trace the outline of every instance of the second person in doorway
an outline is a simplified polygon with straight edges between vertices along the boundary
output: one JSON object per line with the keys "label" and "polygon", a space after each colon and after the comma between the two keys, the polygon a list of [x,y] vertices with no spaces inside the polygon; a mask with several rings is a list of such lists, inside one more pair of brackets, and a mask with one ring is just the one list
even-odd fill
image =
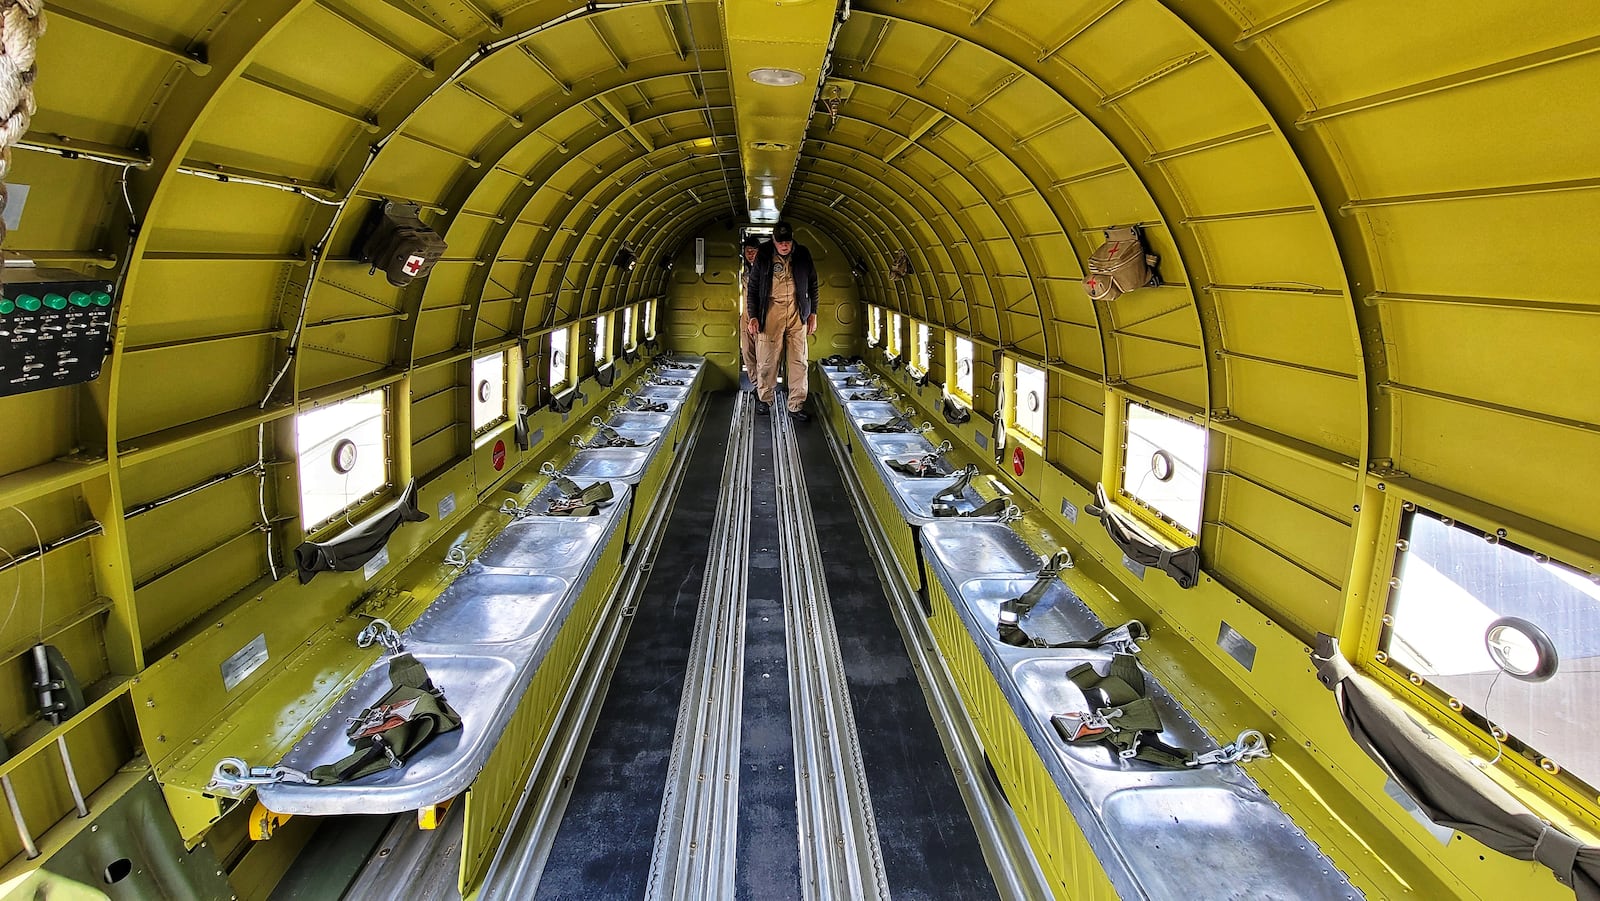
{"label": "second person in doorway", "polygon": [[748,332],[756,337],[758,412],[768,413],[775,394],[779,357],[786,356],[787,407],[791,416],[803,422],[809,418],[804,408],[808,393],[808,337],[815,333],[818,283],[817,272],[808,249],[794,240],[792,227],[785,221],[774,226],[772,242],[760,248],[750,274],[747,298]]}
{"label": "second person in doorway", "polygon": [[750,279],[761,243],[755,235],[748,235],[743,238],[741,247],[742,261],[740,276],[739,313],[740,350],[744,373],[748,386],[741,380],[741,390],[757,391],[757,377],[758,369],[756,351],[756,330],[750,328],[749,299],[749,287]]}

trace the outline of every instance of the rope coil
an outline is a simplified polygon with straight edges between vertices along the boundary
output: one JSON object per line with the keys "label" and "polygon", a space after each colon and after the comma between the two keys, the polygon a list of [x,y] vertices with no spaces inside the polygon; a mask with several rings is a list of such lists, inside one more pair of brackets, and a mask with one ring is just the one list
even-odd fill
{"label": "rope coil", "polygon": [[[0,192],[0,215],[4,212],[8,197],[5,181],[9,176],[12,149],[27,132],[36,107],[34,84],[37,72],[36,59],[38,42],[46,27],[42,0],[0,0],[0,115]],[[5,223],[0,219],[0,242],[4,241],[6,234]]]}

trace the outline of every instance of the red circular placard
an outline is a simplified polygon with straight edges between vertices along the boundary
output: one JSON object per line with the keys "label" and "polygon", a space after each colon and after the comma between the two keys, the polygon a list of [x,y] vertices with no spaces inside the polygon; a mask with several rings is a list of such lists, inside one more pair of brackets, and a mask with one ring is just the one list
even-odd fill
{"label": "red circular placard", "polygon": [[1022,448],[1019,447],[1014,450],[1012,460],[1013,470],[1017,476],[1023,475],[1025,467],[1025,456]]}
{"label": "red circular placard", "polygon": [[493,468],[497,471],[501,471],[505,465],[506,459],[506,447],[503,440],[498,440],[493,447],[492,456],[492,462]]}

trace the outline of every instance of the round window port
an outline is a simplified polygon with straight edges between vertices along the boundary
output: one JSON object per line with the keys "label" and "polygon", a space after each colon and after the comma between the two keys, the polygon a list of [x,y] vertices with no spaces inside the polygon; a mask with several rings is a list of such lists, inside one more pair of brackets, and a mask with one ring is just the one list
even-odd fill
{"label": "round window port", "polygon": [[1515,616],[1507,616],[1494,620],[1485,631],[1485,647],[1491,659],[1499,669],[1516,679],[1528,682],[1544,682],[1555,676],[1559,663],[1556,648],[1545,632],[1532,622]]}
{"label": "round window port", "polygon": [[1159,481],[1164,482],[1170,481],[1174,476],[1176,467],[1174,459],[1170,453],[1164,450],[1157,450],[1152,454],[1150,465],[1151,474]]}
{"label": "round window port", "polygon": [[486,380],[478,382],[477,391],[477,397],[479,401],[485,403],[489,401],[491,393],[491,388],[490,383]]}
{"label": "round window port", "polygon": [[342,475],[350,473],[355,467],[358,456],[358,447],[353,440],[347,438],[339,440],[334,446],[332,456],[332,465],[335,471]]}

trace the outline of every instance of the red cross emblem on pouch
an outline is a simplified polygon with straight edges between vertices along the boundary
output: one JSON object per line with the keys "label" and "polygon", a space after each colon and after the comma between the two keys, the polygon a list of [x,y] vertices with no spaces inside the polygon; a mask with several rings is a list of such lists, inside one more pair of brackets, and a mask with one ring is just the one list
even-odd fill
{"label": "red cross emblem on pouch", "polygon": [[426,263],[425,257],[416,255],[410,255],[402,269],[409,275],[414,276],[418,275]]}

